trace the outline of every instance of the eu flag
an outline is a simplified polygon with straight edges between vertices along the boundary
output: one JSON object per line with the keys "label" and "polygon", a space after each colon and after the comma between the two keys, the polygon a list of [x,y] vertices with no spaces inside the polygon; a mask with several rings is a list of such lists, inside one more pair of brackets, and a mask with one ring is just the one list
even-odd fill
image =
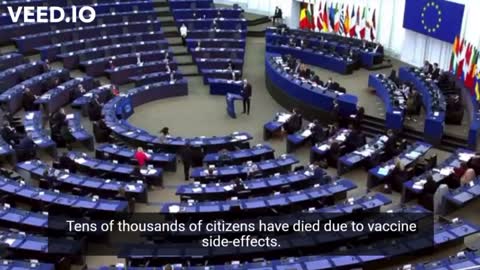
{"label": "eu flag", "polygon": [[460,34],[464,11],[464,5],[443,0],[406,0],[403,27],[450,43],[453,43],[456,36]]}

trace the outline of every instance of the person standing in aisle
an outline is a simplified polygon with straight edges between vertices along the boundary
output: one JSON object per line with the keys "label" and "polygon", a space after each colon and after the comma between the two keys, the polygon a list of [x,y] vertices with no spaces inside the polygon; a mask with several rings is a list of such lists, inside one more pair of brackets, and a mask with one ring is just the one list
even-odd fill
{"label": "person standing in aisle", "polygon": [[243,113],[249,115],[250,111],[250,105],[251,101],[250,100],[252,93],[252,87],[250,83],[248,83],[247,79],[244,79],[244,81],[243,88],[241,92],[241,96],[243,97]]}
{"label": "person standing in aisle", "polygon": [[180,34],[182,39],[182,43],[184,47],[186,44],[186,40],[188,32],[188,29],[185,24],[182,24],[180,28]]}

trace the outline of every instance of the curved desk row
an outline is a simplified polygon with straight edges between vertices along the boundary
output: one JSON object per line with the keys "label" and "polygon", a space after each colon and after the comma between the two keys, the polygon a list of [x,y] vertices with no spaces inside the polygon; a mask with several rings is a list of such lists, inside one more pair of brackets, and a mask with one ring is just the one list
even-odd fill
{"label": "curved desk row", "polygon": [[396,157],[392,159],[369,170],[368,173],[367,188],[370,189],[375,186],[381,183],[385,179],[392,176],[393,171],[395,167],[395,159],[399,158],[401,165],[405,168],[409,168],[414,164],[422,157],[431,149],[432,145],[422,142],[416,142],[410,146]]}
{"label": "curved desk row", "polygon": [[454,173],[454,169],[460,167],[462,162],[467,163],[474,156],[474,152],[466,149],[458,149],[445,160],[434,168],[426,172],[421,175],[415,177],[408,181],[403,184],[402,193],[402,202],[407,202],[423,194],[423,187],[426,182],[426,175],[431,174],[434,182],[435,182],[437,187],[446,182]]}
{"label": "curved desk row", "polygon": [[[160,72],[146,73],[146,74],[130,77],[129,80],[133,82],[136,88],[141,86],[163,82],[170,81],[171,77],[171,72],[161,71]],[[183,79],[183,74],[179,71],[181,70],[175,70],[175,74],[173,74],[173,77],[175,81]]]}
{"label": "curved desk row", "polygon": [[444,132],[446,102],[441,90],[434,81],[427,81],[425,77],[417,70],[413,68],[401,67],[399,70],[398,76],[400,80],[412,83],[422,96],[423,100],[423,104],[426,112],[426,116],[424,128],[424,135],[426,140],[435,144],[440,143]]}
{"label": "curved desk row", "polygon": [[315,51],[307,48],[303,49],[298,47],[292,47],[280,45],[280,46],[275,45],[267,43],[266,46],[266,51],[270,53],[275,53],[283,55],[289,54],[296,58],[301,59],[302,63],[317,66],[329,70],[342,74],[351,74],[354,68],[354,61],[344,59],[343,57],[339,57],[319,51]]}
{"label": "curved desk row", "polygon": [[[73,35],[62,39],[63,42],[39,47],[35,49],[40,53],[41,59],[46,60],[53,61],[57,59],[58,54],[75,51],[89,48],[100,47],[113,44],[130,43],[132,39],[140,41],[145,41],[158,40],[164,38],[163,32],[159,31],[146,32],[142,31],[137,33],[129,31],[127,34],[115,34],[98,37],[98,33],[92,37],[83,37],[82,30],[76,29],[70,30],[77,32],[78,39],[74,39]],[[122,24],[117,27],[124,27]],[[68,39],[72,41],[64,41]]]}
{"label": "curved desk row", "polygon": [[269,44],[282,43],[284,44],[288,42],[291,37],[295,41],[300,39],[308,42],[307,46],[310,48],[316,47],[317,48],[323,48],[327,50],[334,51],[340,54],[348,54],[351,48],[355,54],[357,52],[360,63],[363,67],[370,68],[376,64],[383,61],[383,51],[377,52],[373,52],[373,49],[366,49],[362,48],[362,41],[357,39],[349,38],[327,33],[312,32],[308,32],[300,30],[294,30],[290,29],[288,34],[283,34],[278,33],[278,29],[270,27],[266,31],[266,42]]}
{"label": "curved desk row", "polygon": [[170,8],[173,10],[180,9],[195,8],[205,9],[210,8],[214,5],[212,0],[171,0],[173,1],[169,1]]}
{"label": "curved desk row", "polygon": [[[392,81],[386,78],[381,78],[377,77],[381,74],[370,74],[369,77],[368,86],[375,89],[375,93],[382,101],[385,107],[385,125],[387,129],[400,130],[403,128],[403,123],[404,121],[406,100],[402,93],[398,89],[389,87],[389,83],[393,83]],[[398,100],[398,106],[393,103]]]}
{"label": "curved desk row", "polygon": [[252,164],[227,166],[215,168],[213,172],[209,173],[207,169],[202,167],[192,168],[191,177],[197,181],[205,182],[214,181],[224,181],[239,177],[243,179],[257,175],[266,175],[281,172],[287,172],[291,170],[292,165],[296,164],[300,161],[295,157],[291,155],[282,155],[281,157],[274,159],[260,161]]}
{"label": "curved desk row", "polygon": [[14,86],[18,83],[31,77],[39,75],[46,71],[44,67],[44,62],[39,61],[23,63],[23,61],[14,66],[4,70],[0,74],[0,91],[4,91]]}
{"label": "curved desk row", "polygon": [[60,82],[69,80],[70,76],[69,71],[65,69],[54,69],[30,78],[10,88],[1,94],[0,95],[0,103],[5,106],[7,106],[3,109],[13,114],[18,111],[22,106],[22,102],[25,89],[28,88],[32,91],[33,94],[38,95],[42,94],[44,92],[57,86],[55,83],[57,79]]}
{"label": "curved desk row", "polygon": [[160,168],[139,168],[133,165],[116,163],[110,160],[101,160],[90,157],[83,153],[69,152],[67,156],[79,170],[90,174],[91,175],[105,174],[114,178],[134,182],[138,181],[140,179],[145,179],[147,183],[152,185],[163,186],[163,170]]}
{"label": "curved desk row", "polygon": [[[167,53],[170,54],[174,53],[168,50],[162,49],[163,50],[133,52],[129,53],[111,56],[111,55],[100,58],[80,62],[80,65],[84,68],[87,75],[96,77],[105,74],[105,70],[110,69],[110,61],[115,67],[119,68],[122,66],[136,64],[139,56],[141,62],[148,62],[164,60]],[[157,38],[153,37],[155,40],[159,40]],[[147,41],[153,41],[152,39]]]}
{"label": "curved desk row", "polygon": [[215,165],[228,163],[229,164],[237,164],[242,163],[248,161],[259,161],[263,159],[272,159],[274,156],[274,149],[269,145],[264,144],[260,144],[248,149],[243,149],[231,151],[224,153],[216,152],[218,153],[210,153],[204,156],[203,162],[208,165],[212,164]]}
{"label": "curved desk row", "polygon": [[243,12],[243,10],[239,8],[194,8],[189,7],[184,9],[182,8],[176,8],[172,11],[174,19],[192,19],[199,18],[197,19],[204,18],[215,18],[219,17],[230,18],[239,18]]}
{"label": "curved desk row", "polygon": [[95,48],[91,48],[65,53],[60,54],[56,56],[63,62],[64,67],[69,69],[73,69],[77,68],[80,64],[82,62],[99,58],[103,58],[112,55],[125,54],[135,52],[140,52],[158,50],[168,49],[168,42],[162,38],[162,39],[150,41],[145,41],[116,44]]}
{"label": "curved desk row", "polygon": [[[66,191],[70,191],[73,188],[82,190],[82,194],[95,194],[103,198],[112,198],[118,195],[121,189],[124,189],[127,198],[135,198],[140,202],[147,202],[147,185],[140,181],[131,183],[124,181],[113,180],[76,174],[62,170],[55,169],[53,175],[49,175],[58,183],[53,184],[56,188],[60,188],[62,191],[62,186]],[[32,160],[19,163],[16,166],[16,170],[27,178],[34,178],[39,180],[46,181],[44,173],[48,171],[51,167],[45,163],[39,160]],[[42,185],[52,185],[52,183],[39,183]]]}
{"label": "curved desk row", "polygon": [[[65,26],[55,24],[55,31],[36,32],[13,38],[20,52],[27,54],[35,52],[37,48],[55,43],[55,40],[61,42],[66,40],[70,40],[74,37],[73,33],[80,34],[76,37],[79,38],[84,34],[97,28],[97,38],[99,33],[103,33],[103,35],[116,34],[122,34],[126,32],[139,32],[139,28],[138,25],[144,25],[145,21],[150,20],[154,21],[156,17],[155,11],[145,11],[143,12],[115,13],[104,15],[98,15],[96,18],[95,23],[87,24],[77,28],[75,25]],[[123,18],[127,18],[126,22]]]}
{"label": "curved desk row", "polygon": [[245,39],[222,38],[195,38],[197,39],[191,38],[187,38],[186,41],[188,48],[192,49],[193,48],[197,47],[197,46],[200,41],[200,47],[207,48],[223,47],[224,48],[245,48],[246,44],[245,43]]}
{"label": "curved desk row", "polygon": [[38,98],[36,99],[34,103],[40,105],[42,109],[42,111],[48,115],[57,111],[62,107],[69,103],[73,96],[74,90],[81,85],[82,85],[86,92],[97,87],[101,84],[91,77],[85,76],[87,77],[80,77],[72,79],[53,88],[44,93]]}
{"label": "curved desk row", "polygon": [[230,213],[234,215],[238,214],[235,208],[243,213],[260,211],[267,212],[274,208],[290,208],[296,205],[305,209],[313,205],[318,205],[318,201],[323,199],[332,198],[337,196],[344,197],[347,192],[356,188],[356,184],[349,180],[342,179],[330,184],[318,186],[303,190],[261,197],[257,197],[245,199],[222,201],[196,202],[192,203],[165,203],[161,208],[160,213],[174,215],[174,216],[183,215],[189,215],[196,214],[199,218],[203,215],[209,216],[210,215],[226,214]]}
{"label": "curved desk row", "polygon": [[[96,157],[102,159],[113,159],[132,164],[137,164],[137,162],[134,158],[136,150],[127,146],[121,146],[113,144],[100,144],[95,148]],[[147,150],[150,157],[146,162],[146,163],[171,171],[176,171],[177,163],[176,155],[169,153],[160,153]]]}
{"label": "curved desk row", "polygon": [[130,82],[132,77],[159,71],[163,72],[167,72],[169,67],[172,71],[177,69],[177,61],[172,61],[168,63],[162,60],[158,61],[147,62],[139,64],[130,64],[118,67],[106,69],[105,71],[113,84],[122,85],[126,84]]}
{"label": "curved desk row", "polygon": [[[239,184],[233,182],[204,184],[196,183],[186,185],[182,185],[177,188],[176,195],[178,195],[184,200],[189,199],[200,200],[224,200],[236,196],[240,198],[249,197],[255,195],[268,195],[275,191],[283,189],[286,187],[289,189],[303,189],[319,181],[312,170],[308,169],[308,170],[299,171],[276,175],[268,177],[246,180]],[[327,176],[324,171],[322,177]]]}
{"label": "curved desk row", "polygon": [[189,39],[190,38],[198,39],[209,38],[222,38],[241,39],[246,39],[247,31],[245,30],[223,30],[221,29],[213,30],[195,29],[197,30],[192,30],[188,32]]}
{"label": "curved desk row", "polygon": [[175,22],[178,28],[183,24],[184,24],[190,29],[194,30],[199,29],[209,29],[213,28],[213,22],[216,20],[217,28],[221,29],[225,29],[246,30],[247,28],[247,20],[243,18],[215,18],[213,19],[207,18],[205,19],[176,19]]}
{"label": "curved desk row", "polygon": [[224,148],[233,150],[237,147],[248,147],[248,141],[253,138],[250,134],[243,132],[235,132],[229,135],[220,137],[207,137],[185,138],[168,136],[170,137],[160,138],[145,131],[131,125],[126,121],[124,115],[131,115],[134,107],[159,99],[171,97],[187,95],[188,91],[187,81],[183,79],[174,83],[164,82],[139,87],[128,91],[128,95],[116,97],[104,105],[103,109],[103,113],[107,126],[111,129],[114,134],[135,145],[145,146],[147,148],[153,148],[168,152],[176,152],[188,143],[194,146],[202,147],[207,152],[215,152]]}
{"label": "curved desk row", "polygon": [[7,260],[3,259],[5,260],[0,260],[0,264],[2,265],[3,270],[30,270],[28,269],[37,270],[54,270],[55,268],[56,267],[52,264],[46,263],[40,263],[34,260],[28,261],[11,260]]}
{"label": "curved desk row", "polygon": [[92,197],[71,195],[67,193],[61,193],[40,188],[24,184],[4,177],[0,177],[0,193],[10,196],[7,201],[20,202],[25,203],[33,207],[49,206],[49,210],[50,214],[57,213],[69,213],[69,216],[76,215],[82,216],[86,214],[91,215],[100,215],[122,213],[129,211],[128,201],[97,199]]}
{"label": "curved desk row", "polygon": [[297,107],[301,110],[302,114],[319,115],[323,115],[325,119],[331,118],[330,112],[334,111],[334,103],[338,103],[338,112],[345,117],[356,113],[358,100],[356,96],[349,94],[336,93],[330,90],[324,90],[306,83],[302,83],[302,81],[287,73],[277,64],[275,59],[278,55],[266,53],[265,68],[267,83],[267,88],[271,95],[284,107],[289,109]]}
{"label": "curved desk row", "polygon": [[26,61],[22,54],[20,54],[16,52],[7,52],[9,53],[0,54],[0,72],[5,70],[19,65],[25,62]]}
{"label": "curved desk row", "polygon": [[[18,24],[12,24],[0,26],[0,44],[6,44],[10,39],[27,35],[31,35],[36,33],[47,32],[51,30],[51,25],[46,23],[33,24],[29,23],[20,23]],[[118,2],[106,4],[92,5],[96,11],[97,15],[113,12],[132,12],[136,10],[140,11],[144,11],[153,10],[153,5],[151,1],[138,1],[134,2]],[[75,24],[63,22],[62,24],[53,24],[57,26],[63,26],[63,28],[75,28]],[[70,8],[64,8],[65,12],[68,13]],[[84,24],[85,27],[89,24]],[[57,6],[56,2],[54,6]],[[25,43],[21,43],[20,46]]]}
{"label": "curved desk row", "polygon": [[26,134],[34,143],[38,148],[45,149],[50,152],[52,156],[56,157],[56,142],[52,140],[48,131],[44,128],[43,124],[42,113],[38,111],[33,112],[27,112],[24,117],[23,126],[24,124]]}

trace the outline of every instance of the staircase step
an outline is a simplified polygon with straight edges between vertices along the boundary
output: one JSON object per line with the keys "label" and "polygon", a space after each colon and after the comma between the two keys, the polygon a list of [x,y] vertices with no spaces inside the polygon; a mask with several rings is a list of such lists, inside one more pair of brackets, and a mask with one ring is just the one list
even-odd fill
{"label": "staircase step", "polygon": [[257,19],[249,20],[247,22],[248,27],[249,26],[253,26],[271,22],[270,18],[267,16],[265,16],[263,17]]}
{"label": "staircase step", "polygon": [[163,0],[155,0],[153,1],[154,7],[167,7],[169,6],[167,1]]}

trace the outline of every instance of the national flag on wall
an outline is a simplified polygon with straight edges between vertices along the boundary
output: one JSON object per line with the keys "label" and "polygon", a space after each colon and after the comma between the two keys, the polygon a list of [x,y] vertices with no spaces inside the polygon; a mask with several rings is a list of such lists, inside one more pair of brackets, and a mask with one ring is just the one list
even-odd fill
{"label": "national flag on wall", "polygon": [[465,44],[465,40],[463,40],[460,46],[460,50],[459,51],[457,64],[456,75],[457,79],[458,79],[462,78],[463,74],[464,63],[465,59],[465,54],[466,48],[465,50],[466,45]]}
{"label": "national flag on wall", "polygon": [[349,36],[352,37],[356,37],[356,19],[357,21],[356,13],[354,5],[352,5],[352,10],[351,15],[349,21]]}
{"label": "national flag on wall", "polygon": [[322,2],[320,1],[318,1],[318,7],[316,15],[316,26],[319,31],[322,31],[323,27],[323,15]]}
{"label": "national flag on wall", "polygon": [[345,12],[344,29],[345,36],[349,36],[350,30],[350,14],[348,4],[346,6]]}
{"label": "national flag on wall", "polygon": [[303,5],[300,12],[299,28],[302,29],[309,29],[310,27],[309,19],[307,15],[307,6],[305,5]]}
{"label": "national flag on wall", "polygon": [[327,2],[325,2],[323,13],[323,19],[322,19],[324,26],[323,24],[323,28],[324,32],[329,32],[330,27],[329,20],[329,16]]}
{"label": "national flag on wall", "polygon": [[339,11],[339,34],[342,35],[345,33],[345,13],[344,6],[342,3],[342,6]]}
{"label": "national flag on wall", "polygon": [[338,5],[338,3],[336,3],[334,13],[334,31],[335,33],[339,33],[340,29],[340,11]]}
{"label": "national flag on wall", "polygon": [[331,2],[330,7],[328,11],[329,19],[330,31],[334,31],[335,27],[335,9],[333,5],[333,2],[332,4]]}
{"label": "national flag on wall", "polygon": [[472,90],[472,94],[474,94],[473,90],[474,90],[475,79],[477,68],[478,61],[479,55],[478,49],[474,47],[472,50],[473,50],[472,55],[470,62],[470,66],[466,76],[464,84],[465,84],[465,86],[471,90]]}
{"label": "national flag on wall", "polygon": [[454,74],[456,74],[456,60],[457,60],[456,56],[459,44],[459,39],[458,35],[457,35],[452,46],[452,50],[450,62],[449,71]]}
{"label": "national flag on wall", "polygon": [[374,8],[373,13],[373,14],[371,18],[370,31],[370,37],[371,41],[375,41],[376,37],[376,11]]}
{"label": "national flag on wall", "polygon": [[480,101],[480,73],[477,73],[475,81],[476,81],[475,86],[475,96],[477,101]]}
{"label": "national flag on wall", "polygon": [[312,2],[310,5],[309,3],[310,11],[308,12],[310,25],[310,30],[315,30],[315,26],[314,11],[314,5]]}
{"label": "national flag on wall", "polygon": [[359,28],[360,34],[360,38],[363,40],[365,37],[366,32],[367,28],[366,21],[366,13],[367,11],[365,6],[363,9],[363,10],[360,21],[360,30]]}

